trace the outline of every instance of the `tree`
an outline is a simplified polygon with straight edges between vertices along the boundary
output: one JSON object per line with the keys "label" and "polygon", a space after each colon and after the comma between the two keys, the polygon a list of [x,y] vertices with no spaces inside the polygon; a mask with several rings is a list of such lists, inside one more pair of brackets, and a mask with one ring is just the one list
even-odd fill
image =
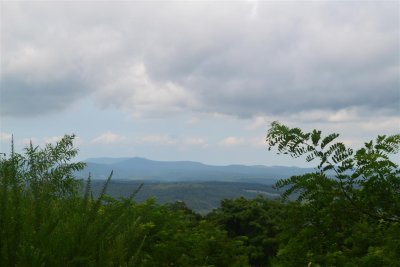
{"label": "tree", "polygon": [[73,135],[67,135],[54,145],[48,144],[42,149],[31,144],[25,150],[25,155],[15,153],[12,140],[10,157],[0,157],[0,240],[0,251],[1,255],[0,265],[8,266],[15,265],[18,261],[23,262],[22,257],[31,261],[31,266],[35,266],[35,261],[40,261],[39,250],[32,244],[40,242],[39,235],[43,238],[58,221],[57,217],[53,215],[59,211],[55,207],[58,198],[72,197],[78,190],[79,182],[72,177],[75,171],[81,170],[84,166],[83,162],[70,163],[71,159],[77,154],[77,149],[73,148]]}
{"label": "tree", "polygon": [[[108,266],[113,263],[122,266],[131,266],[137,258],[136,252],[140,250],[143,236],[139,231],[136,235],[129,234],[137,229],[138,219],[132,213],[132,203],[131,199],[119,202],[105,196],[106,183],[98,199],[90,198],[90,178],[88,181],[85,195],[81,196],[79,190],[82,183],[74,177],[75,171],[81,170],[85,164],[81,162],[72,162],[78,151],[73,145],[74,135],[66,135],[54,145],[48,144],[43,148],[30,144],[22,154],[15,153],[12,145],[10,157],[0,157],[0,266]],[[122,244],[126,247],[132,247],[132,250],[123,249],[118,251]]]}
{"label": "tree", "polygon": [[276,147],[280,153],[288,154],[293,157],[305,156],[307,163],[317,159],[319,162],[315,172],[282,180],[276,185],[280,187],[290,186],[283,196],[287,196],[295,192],[300,192],[299,200],[305,199],[311,200],[319,190],[327,191],[326,189],[333,190],[347,200],[349,204],[361,212],[373,218],[387,221],[400,222],[400,170],[398,164],[392,161],[390,157],[399,153],[400,147],[400,134],[388,136],[384,135],[377,137],[375,141],[366,142],[364,147],[354,152],[351,148],[347,148],[342,142],[331,143],[340,135],[335,133],[322,137],[321,132],[317,130],[307,133],[302,132],[299,128],[290,128],[277,122],[273,122],[267,136],[267,141],[269,148]]}
{"label": "tree", "polygon": [[284,209],[283,204],[275,200],[270,200],[259,196],[253,199],[247,199],[243,197],[235,199],[224,199],[221,203],[221,207],[207,215],[207,219],[215,223],[227,231],[231,238],[243,238],[249,260],[251,266],[270,266],[271,259],[276,255],[279,242],[277,237],[280,232],[280,227],[282,220]]}
{"label": "tree", "polygon": [[285,200],[290,195],[294,195],[297,201],[293,203],[288,203],[287,220],[282,221],[282,230],[280,247],[277,254],[278,263],[284,266],[297,266],[309,264],[327,266],[399,266],[397,260],[400,256],[400,187],[399,166],[390,159],[399,153],[400,145],[400,134],[378,136],[375,140],[365,143],[363,147],[355,151],[347,147],[341,142],[333,142],[340,136],[335,133],[322,137],[321,131],[304,132],[298,128],[290,128],[277,122],[273,122],[266,138],[270,150],[276,146],[278,153],[288,154],[293,157],[299,157],[304,156],[307,162],[318,161],[314,172],[295,176],[278,181],[276,187],[287,189],[283,195]]}

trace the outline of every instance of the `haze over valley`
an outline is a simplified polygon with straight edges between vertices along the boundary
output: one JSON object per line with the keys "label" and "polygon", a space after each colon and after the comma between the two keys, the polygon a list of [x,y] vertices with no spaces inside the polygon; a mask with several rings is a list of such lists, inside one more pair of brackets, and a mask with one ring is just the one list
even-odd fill
{"label": "haze over valley", "polygon": [[221,166],[209,165],[198,162],[188,161],[156,161],[138,157],[132,158],[90,158],[84,161],[87,165],[83,171],[79,172],[79,176],[83,178],[90,173],[93,179],[106,179],[113,170],[113,180],[134,180],[168,182],[207,181],[230,182],[256,182],[264,184],[273,184],[279,179],[286,178],[295,175],[300,175],[314,170],[309,168],[255,165],[251,166],[243,165],[231,165]]}

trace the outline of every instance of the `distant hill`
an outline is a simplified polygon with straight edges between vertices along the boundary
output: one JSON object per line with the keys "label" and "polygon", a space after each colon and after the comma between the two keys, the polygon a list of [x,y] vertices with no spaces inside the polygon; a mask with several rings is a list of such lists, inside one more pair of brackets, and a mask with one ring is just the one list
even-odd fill
{"label": "distant hill", "polygon": [[77,173],[78,177],[84,178],[88,176],[90,171],[93,179],[103,179],[107,178],[111,171],[114,170],[113,179],[124,180],[136,180],[149,181],[172,182],[195,181],[243,182],[269,184],[273,184],[279,179],[289,177],[293,175],[303,174],[312,171],[312,169],[293,167],[254,165],[256,166],[236,165],[219,166],[207,165],[202,163],[189,161],[156,161],[137,157],[132,158],[90,158],[86,160],[87,166],[84,170]]}
{"label": "distant hill", "polygon": [[[270,185],[250,183],[230,182],[173,182],[169,183],[155,182],[144,182],[143,186],[134,199],[139,202],[154,197],[158,203],[173,203],[178,201],[182,201],[191,209],[201,214],[205,214],[220,206],[220,202],[224,199],[228,199],[237,198],[242,196],[246,198],[254,198],[259,195],[268,198],[278,198],[281,192],[275,189]],[[137,190],[142,181],[131,181],[111,180],[107,190],[107,194],[114,197],[127,197]],[[104,181],[97,180],[93,180],[91,184],[91,190],[96,198],[103,187]]]}

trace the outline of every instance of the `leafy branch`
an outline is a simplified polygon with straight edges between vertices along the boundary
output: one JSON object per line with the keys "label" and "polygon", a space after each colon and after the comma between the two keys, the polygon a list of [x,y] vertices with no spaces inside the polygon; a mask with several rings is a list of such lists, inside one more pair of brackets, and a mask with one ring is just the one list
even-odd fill
{"label": "leafy branch", "polygon": [[366,142],[364,147],[355,152],[340,142],[334,142],[340,135],[334,132],[322,138],[321,131],[316,130],[306,133],[298,128],[290,128],[277,122],[273,122],[266,138],[270,150],[274,147],[278,148],[278,153],[288,154],[295,158],[305,156],[307,163],[318,159],[317,172],[281,180],[275,185],[279,188],[289,187],[283,195],[285,198],[296,192],[300,192],[298,199],[300,201],[304,200],[311,201],[315,198],[315,194],[326,194],[339,190],[351,205],[365,214],[376,219],[382,219],[386,221],[400,221],[400,170],[398,165],[389,159],[400,151],[400,134],[388,136],[384,135],[377,137],[375,141]]}

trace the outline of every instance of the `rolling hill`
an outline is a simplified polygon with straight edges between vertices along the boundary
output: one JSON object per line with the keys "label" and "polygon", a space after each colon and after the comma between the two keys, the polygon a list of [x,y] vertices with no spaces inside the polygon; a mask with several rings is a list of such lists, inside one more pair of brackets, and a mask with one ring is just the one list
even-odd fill
{"label": "rolling hill", "polygon": [[[219,207],[222,200],[243,197],[251,199],[261,195],[266,198],[279,198],[281,191],[277,190],[270,185],[251,183],[229,182],[145,182],[140,190],[136,194],[134,199],[139,202],[144,201],[150,198],[155,198],[156,202],[162,204],[168,203],[183,202],[191,209],[201,214],[205,214]],[[107,189],[107,195],[117,198],[129,196],[139,188],[141,181],[131,181],[111,180]],[[91,190],[96,198],[104,185],[104,181],[96,180],[91,181]]]}
{"label": "rolling hill", "polygon": [[90,172],[93,179],[106,179],[112,170],[113,172],[113,179],[124,180],[158,181],[163,182],[206,181],[233,182],[244,182],[268,184],[273,184],[279,179],[289,177],[293,175],[303,174],[312,171],[312,169],[293,167],[256,165],[252,166],[240,165],[233,165],[219,166],[207,165],[202,163],[189,161],[157,161],[136,157],[131,158],[90,158],[86,160],[87,167],[76,175],[81,178],[86,178]]}

